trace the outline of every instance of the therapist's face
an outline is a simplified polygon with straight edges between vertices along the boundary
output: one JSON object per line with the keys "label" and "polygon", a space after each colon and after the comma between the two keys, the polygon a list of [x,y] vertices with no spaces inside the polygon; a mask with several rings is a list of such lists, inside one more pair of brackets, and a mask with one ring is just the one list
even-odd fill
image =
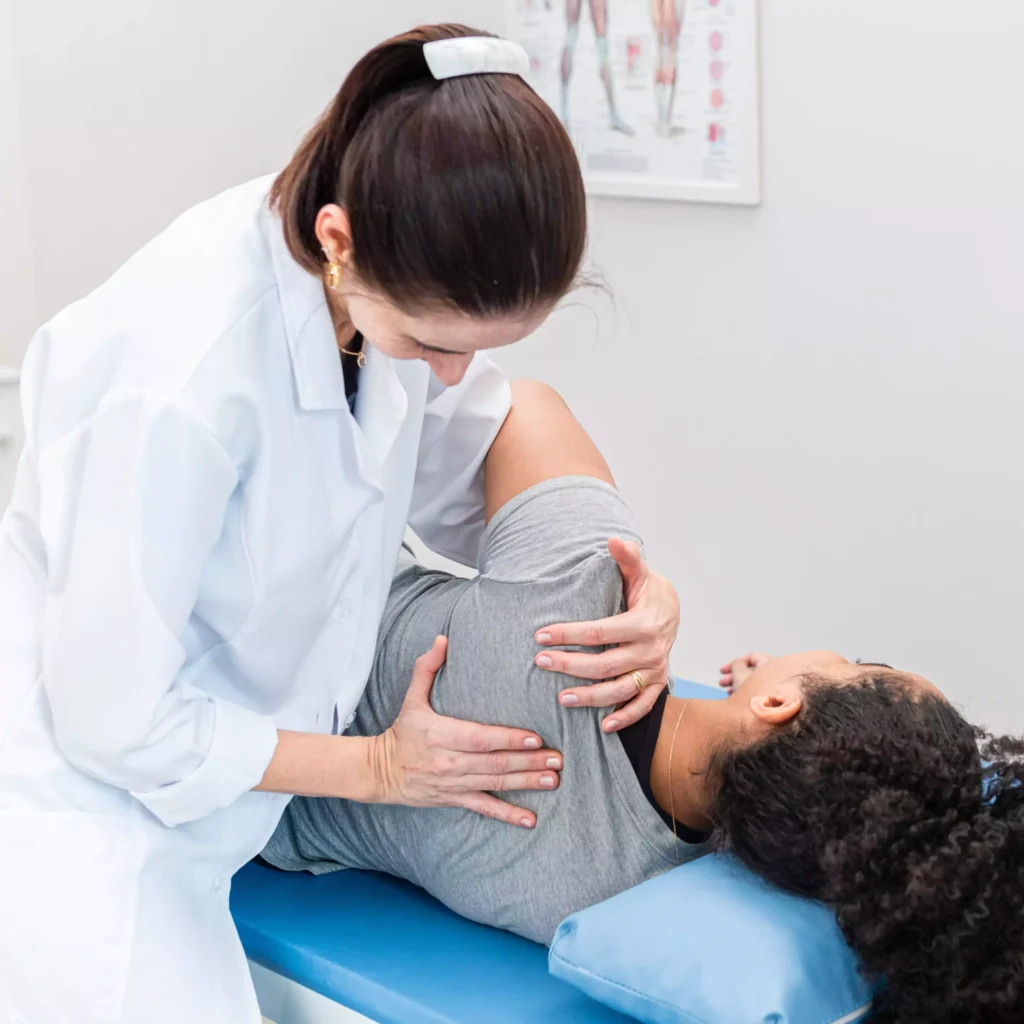
{"label": "therapist's face", "polygon": [[434,375],[447,387],[461,382],[475,352],[513,344],[535,331],[547,316],[547,309],[525,318],[478,318],[451,309],[411,314],[402,311],[383,295],[375,294],[353,284],[349,290],[343,285],[339,293],[345,303],[351,324],[378,350],[395,359],[421,359],[429,365]]}
{"label": "therapist's face", "polygon": [[327,294],[336,314],[345,318],[374,348],[395,359],[421,359],[429,365],[434,375],[447,387],[461,382],[475,352],[513,344],[535,331],[551,311],[548,307],[538,308],[527,315],[486,317],[472,316],[447,306],[413,312],[404,311],[387,296],[361,282],[355,267],[349,218],[341,207],[333,204],[322,208],[317,217],[316,234],[325,252],[343,268],[340,286]]}

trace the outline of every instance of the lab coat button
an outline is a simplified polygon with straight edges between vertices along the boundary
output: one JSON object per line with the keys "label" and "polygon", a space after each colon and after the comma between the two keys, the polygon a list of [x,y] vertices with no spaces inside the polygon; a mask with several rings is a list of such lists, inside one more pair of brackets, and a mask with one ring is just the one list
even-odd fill
{"label": "lab coat button", "polygon": [[214,877],[212,887],[215,892],[219,892],[223,889],[224,881],[223,876],[218,875]]}
{"label": "lab coat button", "polygon": [[345,602],[341,602],[332,609],[331,617],[337,622],[343,622],[349,617],[349,605]]}

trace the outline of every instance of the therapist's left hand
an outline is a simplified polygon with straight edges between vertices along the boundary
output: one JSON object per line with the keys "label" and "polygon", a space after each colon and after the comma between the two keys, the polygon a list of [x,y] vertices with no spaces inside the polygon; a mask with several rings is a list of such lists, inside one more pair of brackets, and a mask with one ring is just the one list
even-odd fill
{"label": "therapist's left hand", "polygon": [[[669,655],[679,627],[679,603],[675,590],[667,580],[650,569],[637,544],[614,538],[609,541],[609,552],[621,570],[627,612],[598,621],[554,625],[540,629],[535,638],[542,647],[578,646],[593,647],[616,645],[600,653],[579,653],[547,649],[536,656],[536,663],[540,668],[598,682],[591,685],[563,690],[559,695],[560,704],[567,707],[598,707],[621,706],[603,722],[604,732],[616,732],[638,721],[650,711],[669,680]],[[644,686],[639,692],[635,673],[639,673]]]}

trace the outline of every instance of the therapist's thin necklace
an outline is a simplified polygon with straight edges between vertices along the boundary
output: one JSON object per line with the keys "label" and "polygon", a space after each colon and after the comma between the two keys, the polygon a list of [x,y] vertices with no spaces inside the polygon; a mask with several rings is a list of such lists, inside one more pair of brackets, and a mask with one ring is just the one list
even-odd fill
{"label": "therapist's thin necklace", "polygon": [[670,802],[670,815],[672,820],[673,834],[675,842],[675,850],[677,862],[679,861],[679,841],[677,823],[675,812],[673,778],[673,763],[676,741],[681,724],[691,700],[686,700],[679,713],[673,731],[669,750],[668,773],[669,777],[668,783]]}
{"label": "therapist's thin necklace", "polygon": [[[363,347],[357,350],[353,350],[339,347],[339,351],[342,356],[355,356],[357,367],[361,369],[366,365],[366,355]],[[365,340],[361,343],[365,346]]]}
{"label": "therapist's thin necklace", "polygon": [[[336,335],[340,326],[335,318],[335,308],[331,293],[339,290],[343,274],[342,264],[335,258],[327,248],[323,246],[322,250],[328,262],[324,284],[325,295],[332,322]],[[358,369],[362,369],[366,365],[365,340],[358,331],[354,331],[352,341],[358,336],[361,346],[357,349],[351,349],[344,347],[339,343],[338,348],[342,356],[355,356]]]}
{"label": "therapist's thin necklace", "polygon": [[[358,338],[361,346],[357,349],[352,349],[344,347],[338,342],[338,350],[342,357],[349,356],[355,357],[357,367],[361,369],[366,365],[365,339],[355,330],[350,342]],[[332,325],[336,335],[336,341],[340,325],[335,318],[335,308],[329,291],[329,287],[325,286],[328,307],[331,317]]]}

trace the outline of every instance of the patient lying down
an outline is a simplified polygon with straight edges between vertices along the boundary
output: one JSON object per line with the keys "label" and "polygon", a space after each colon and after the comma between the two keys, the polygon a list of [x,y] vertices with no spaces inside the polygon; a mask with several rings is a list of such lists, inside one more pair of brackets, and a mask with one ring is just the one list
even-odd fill
{"label": "patient lying down", "polygon": [[1020,742],[980,736],[926,679],[882,665],[853,664],[830,652],[739,659],[723,671],[732,693],[726,701],[661,698],[649,717],[619,734],[605,734],[599,725],[607,710],[560,708],[556,698],[563,680],[533,666],[535,630],[550,622],[596,619],[621,610],[620,572],[607,553],[608,538],[639,539],[602,459],[555,393],[524,381],[514,387],[514,408],[486,464],[489,523],[480,558],[480,577],[468,581],[409,564],[395,576],[378,641],[377,658],[351,732],[369,736],[386,730],[398,713],[416,660],[440,634],[449,637],[449,656],[434,685],[433,705],[442,714],[533,729],[565,758],[558,791],[517,793],[516,802],[538,813],[534,831],[518,830],[462,809],[426,809],[295,798],[262,856],[278,868],[322,872],[351,867],[382,870],[420,885],[462,915],[548,944],[562,918],[716,847],[728,847],[753,870],[790,891],[829,902],[866,967],[889,979],[876,1020],[1021,1022],[1024,1003],[1024,802]]}

